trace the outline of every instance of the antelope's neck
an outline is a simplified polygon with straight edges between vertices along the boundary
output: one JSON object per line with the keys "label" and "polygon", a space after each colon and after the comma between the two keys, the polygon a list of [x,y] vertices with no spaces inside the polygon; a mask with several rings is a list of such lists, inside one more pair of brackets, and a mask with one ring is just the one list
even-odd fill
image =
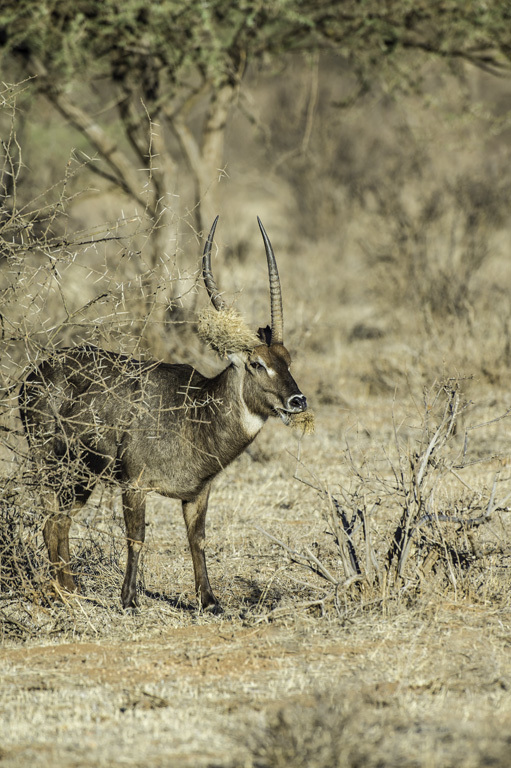
{"label": "antelope's neck", "polygon": [[240,438],[244,437],[247,444],[252,441],[261,429],[265,422],[267,417],[253,411],[248,405],[244,396],[244,385],[246,373],[244,368],[239,368],[234,365],[231,365],[219,375],[218,397],[222,400],[224,416],[240,434]]}

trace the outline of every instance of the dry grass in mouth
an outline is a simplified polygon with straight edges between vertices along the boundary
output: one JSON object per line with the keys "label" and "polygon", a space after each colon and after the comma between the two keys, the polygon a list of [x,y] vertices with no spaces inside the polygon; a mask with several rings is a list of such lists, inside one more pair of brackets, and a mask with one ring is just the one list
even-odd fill
{"label": "dry grass in mouth", "polygon": [[315,417],[313,411],[308,410],[303,412],[290,414],[288,415],[290,426],[296,429],[301,429],[303,435],[310,435],[314,433],[315,427]]}

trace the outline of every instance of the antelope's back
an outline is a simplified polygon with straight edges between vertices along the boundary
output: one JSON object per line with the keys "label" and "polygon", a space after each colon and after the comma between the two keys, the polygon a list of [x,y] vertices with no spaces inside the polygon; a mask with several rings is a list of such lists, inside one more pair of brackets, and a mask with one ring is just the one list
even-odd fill
{"label": "antelope's back", "polygon": [[20,414],[31,444],[59,454],[78,442],[105,455],[114,457],[126,431],[132,430],[145,421],[154,421],[157,412],[163,410],[171,414],[176,395],[171,392],[179,387],[164,386],[160,370],[162,364],[142,361],[91,347],[60,350],[46,360],[26,378],[19,395]]}

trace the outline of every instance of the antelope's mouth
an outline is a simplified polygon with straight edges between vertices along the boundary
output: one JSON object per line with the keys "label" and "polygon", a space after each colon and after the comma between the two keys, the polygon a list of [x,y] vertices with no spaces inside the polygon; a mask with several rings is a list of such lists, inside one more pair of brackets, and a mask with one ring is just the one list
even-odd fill
{"label": "antelope's mouth", "polygon": [[291,421],[291,416],[293,413],[293,411],[289,411],[281,408],[275,408],[274,411],[275,416],[280,417],[283,422],[285,425],[289,425]]}
{"label": "antelope's mouth", "polygon": [[292,425],[295,418],[304,413],[304,410],[289,410],[281,408],[274,408],[274,415],[279,417],[287,427],[288,426]]}
{"label": "antelope's mouth", "polygon": [[279,416],[286,425],[289,425],[293,420],[293,418],[307,410],[307,400],[301,393],[290,397],[289,397],[286,403],[287,407],[280,407],[276,406],[273,408],[275,415]]}

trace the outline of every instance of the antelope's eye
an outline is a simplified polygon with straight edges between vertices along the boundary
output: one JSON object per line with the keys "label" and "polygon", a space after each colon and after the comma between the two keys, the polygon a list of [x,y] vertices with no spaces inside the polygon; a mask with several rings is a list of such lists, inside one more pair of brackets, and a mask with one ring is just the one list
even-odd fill
{"label": "antelope's eye", "polygon": [[260,363],[256,361],[254,361],[250,363],[250,367],[254,370],[263,370],[264,368],[264,366]]}

